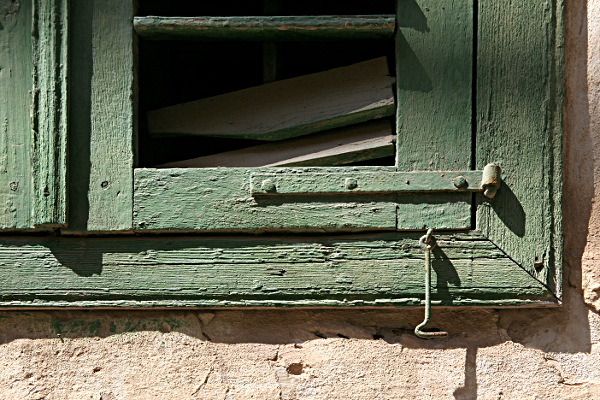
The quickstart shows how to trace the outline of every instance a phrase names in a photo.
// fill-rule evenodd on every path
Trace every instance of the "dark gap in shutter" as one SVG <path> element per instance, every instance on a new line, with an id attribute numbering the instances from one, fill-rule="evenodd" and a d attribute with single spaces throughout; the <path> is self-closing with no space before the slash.
<path id="1" fill-rule="evenodd" d="M 150 137 L 146 115 L 148 111 L 257 86 L 263 84 L 263 42 L 243 41 L 149 40 L 140 37 L 138 69 L 139 89 L 139 100 L 138 167 L 151 167 L 161 164 L 251 147 L 265 143 L 257 140 L 210 137 Z M 385 56 L 388 61 L 390 74 L 395 75 L 394 40 L 390 38 L 382 40 L 288 41 L 277 42 L 278 69 L 276 78 L 282 80 L 342 67 Z M 217 2 L 140 0 L 137 16 L 157 15 L 164 16 L 265 16 L 263 0 Z M 321 1 L 293 2 L 279 1 L 277 15 L 346 15 L 395 14 L 395 0 L 388 0 L 375 2 L 319 0 Z M 377 166 L 394 165 L 394 157 L 383 157 L 345 165 L 368 165 Z M 393 127 L 395 117 L 387 117 Z"/>
<path id="2" fill-rule="evenodd" d="M 477 120 L 477 70 L 478 66 L 477 62 L 478 36 L 478 0 L 473 0 L 473 35 L 472 68 L 472 96 L 471 133 L 471 170 L 476 170 L 476 142 L 478 125 Z M 471 220 L 471 227 L 473 230 L 476 226 L 476 193 L 472 193 Z"/>

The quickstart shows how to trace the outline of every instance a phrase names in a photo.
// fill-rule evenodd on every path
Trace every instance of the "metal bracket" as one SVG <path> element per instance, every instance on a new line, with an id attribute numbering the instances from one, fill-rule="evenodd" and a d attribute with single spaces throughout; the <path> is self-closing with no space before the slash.
<path id="1" fill-rule="evenodd" d="M 493 198 L 500 185 L 500 167 L 493 164 L 488 164 L 480 171 L 423 171 L 411 172 L 389 171 L 367 171 L 359 169 L 336 172 L 319 172 L 314 170 L 290 169 L 274 169 L 268 172 L 253 172 L 250 178 L 250 190 L 252 195 L 311 194 L 354 194 L 381 193 L 426 192 L 482 192 L 487 198 Z"/>

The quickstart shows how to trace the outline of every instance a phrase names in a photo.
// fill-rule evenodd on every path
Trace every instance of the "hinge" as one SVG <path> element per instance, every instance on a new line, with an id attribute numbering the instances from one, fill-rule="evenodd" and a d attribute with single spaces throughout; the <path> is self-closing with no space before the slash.
<path id="1" fill-rule="evenodd" d="M 355 193 L 360 194 L 373 193 L 418 192 L 483 192 L 485 197 L 493 198 L 500 186 L 500 167 L 493 164 L 487 164 L 483 170 L 473 171 L 419 171 L 415 172 L 383 171 L 378 172 L 355 170 L 336 172 L 318 172 L 299 169 L 275 169 L 271 172 L 260 172 L 252 173 L 250 180 L 251 195 L 302 194 L 344 194 Z"/>

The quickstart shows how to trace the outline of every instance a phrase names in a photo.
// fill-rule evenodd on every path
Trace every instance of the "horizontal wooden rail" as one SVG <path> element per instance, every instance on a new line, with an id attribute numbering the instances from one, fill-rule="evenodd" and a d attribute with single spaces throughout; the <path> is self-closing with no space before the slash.
<path id="1" fill-rule="evenodd" d="M 168 17 L 156 16 L 134 17 L 134 29 L 141 36 L 148 39 L 177 40 L 245 40 L 264 41 L 330 40 L 365 39 L 383 39 L 392 37 L 395 27 L 395 15 L 384 15 L 324 16 L 255 16 L 233 17 Z"/>
<path id="2" fill-rule="evenodd" d="M 221 307 L 310 306 L 314 307 L 349 306 L 420 306 L 423 298 L 423 251 L 419 244 L 420 232 L 395 234 L 352 235 L 331 237 L 266 238 L 246 237 L 184 237 L 104 238 L 90 239 L 54 237 L 50 238 L 14 237 L 0 239 L 0 308 L 83 307 Z M 461 232 L 449 234 L 436 233 L 437 245 L 433 252 L 433 304 L 449 306 L 557 306 L 557 301 L 544 286 L 506 256 L 495 245 L 476 233 Z"/>

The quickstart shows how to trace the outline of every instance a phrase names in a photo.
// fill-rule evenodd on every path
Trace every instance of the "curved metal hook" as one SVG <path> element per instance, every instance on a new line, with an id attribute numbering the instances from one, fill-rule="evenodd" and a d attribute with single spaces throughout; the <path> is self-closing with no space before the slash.
<path id="1" fill-rule="evenodd" d="M 429 229 L 426 234 L 419 239 L 419 242 L 423 247 L 425 255 L 425 316 L 423 322 L 416 327 L 414 331 L 416 336 L 425 339 L 430 339 L 440 337 L 444 337 L 448 335 L 448 333 L 443 331 L 437 332 L 425 332 L 421 330 L 429 323 L 431 308 L 431 301 L 430 297 L 431 293 L 431 251 L 436 245 L 436 241 L 432 234 L 433 229 Z"/>

